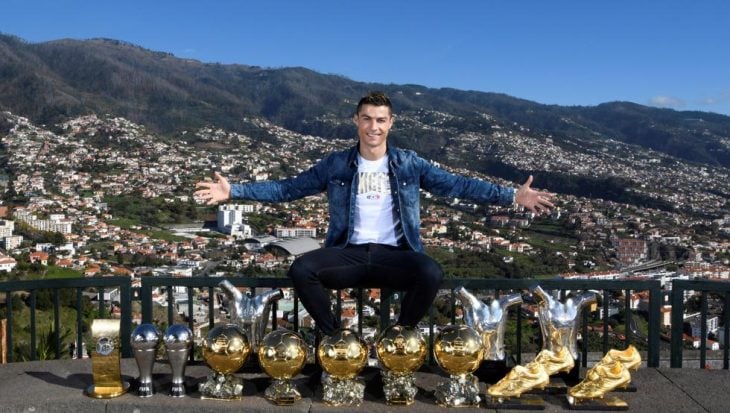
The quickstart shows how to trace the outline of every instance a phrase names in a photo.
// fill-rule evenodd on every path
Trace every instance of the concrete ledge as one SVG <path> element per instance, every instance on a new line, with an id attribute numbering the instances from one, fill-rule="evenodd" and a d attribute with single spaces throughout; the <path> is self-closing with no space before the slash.
<path id="1" fill-rule="evenodd" d="M 139 398 L 132 392 L 114 399 L 104 400 L 91 399 L 82 393 L 92 381 L 90 360 L 59 360 L 20 363 L 13 363 L 0 367 L 0 412 L 123 412 L 127 413 L 176 412 L 296 412 L 344 411 L 373 413 L 398 411 L 409 412 L 444 412 L 449 411 L 436 405 L 433 393 L 437 384 L 445 379 L 438 369 L 425 369 L 417 374 L 417 382 L 420 389 L 415 403 L 409 407 L 385 405 L 379 373 L 375 368 L 367 368 L 362 375 L 366 382 L 365 402 L 359 407 L 337 408 L 327 406 L 321 402 L 321 387 L 319 383 L 319 371 L 311 364 L 295 381 L 304 398 L 292 406 L 275 406 L 262 396 L 269 383 L 268 377 L 257 371 L 245 371 L 240 375 L 245 381 L 244 400 L 232 402 L 200 400 L 196 385 L 205 378 L 210 371 L 204 364 L 189 365 L 186 374 L 189 391 L 188 397 L 177 399 L 166 395 L 169 385 L 169 366 L 157 362 L 154 374 L 157 394 L 149 398 Z M 632 373 L 632 381 L 639 391 L 614 394 L 625 400 L 632 411 L 672 411 L 725 412 L 730 406 L 730 370 L 670 369 L 644 369 Z M 564 396 L 545 394 L 546 412 L 568 411 L 568 406 Z M 122 364 L 123 376 L 135 389 L 137 370 L 134 359 L 123 359 Z M 458 412 L 482 412 L 495 411 L 482 408 L 457 408 Z"/>

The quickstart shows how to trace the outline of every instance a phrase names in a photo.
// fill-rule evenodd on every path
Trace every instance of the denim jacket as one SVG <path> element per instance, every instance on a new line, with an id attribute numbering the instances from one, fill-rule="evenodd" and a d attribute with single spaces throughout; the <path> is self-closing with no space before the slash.
<path id="1" fill-rule="evenodd" d="M 281 180 L 231 185 L 230 199 L 247 199 L 268 202 L 286 202 L 327 191 L 329 207 L 330 223 L 325 242 L 326 247 L 345 247 L 349 242 L 353 232 L 354 210 L 358 184 L 357 163 L 358 145 L 350 149 L 331 153 L 311 168 L 294 177 Z M 388 146 L 389 174 L 395 214 L 399 217 L 407 247 L 415 251 L 422 252 L 423 248 L 420 238 L 420 188 L 439 196 L 468 199 L 476 202 L 509 205 L 514 201 L 514 189 L 450 173 L 417 156 L 415 152 Z"/>

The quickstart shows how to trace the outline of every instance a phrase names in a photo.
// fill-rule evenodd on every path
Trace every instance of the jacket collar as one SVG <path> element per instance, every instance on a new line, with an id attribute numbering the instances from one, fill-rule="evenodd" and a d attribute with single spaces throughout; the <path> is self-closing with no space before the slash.
<path id="1" fill-rule="evenodd" d="M 389 161 L 389 165 L 396 168 L 400 165 L 399 150 L 391 145 L 387 145 L 386 152 Z M 348 165 L 353 168 L 357 168 L 358 162 L 357 164 L 359 149 L 359 142 L 350 149 L 348 156 Z"/>

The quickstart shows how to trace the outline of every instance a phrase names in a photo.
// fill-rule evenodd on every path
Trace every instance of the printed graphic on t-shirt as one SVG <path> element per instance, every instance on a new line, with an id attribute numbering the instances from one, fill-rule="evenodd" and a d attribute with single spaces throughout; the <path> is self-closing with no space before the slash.
<path id="1" fill-rule="evenodd" d="M 368 194 L 366 199 L 380 199 L 381 196 L 390 194 L 390 181 L 386 172 L 361 172 L 359 174 L 358 195 Z"/>

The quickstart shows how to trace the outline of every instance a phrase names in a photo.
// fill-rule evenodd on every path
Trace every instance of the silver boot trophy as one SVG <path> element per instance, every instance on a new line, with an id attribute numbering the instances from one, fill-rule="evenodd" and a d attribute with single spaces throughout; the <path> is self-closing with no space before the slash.
<path id="1" fill-rule="evenodd" d="M 580 316 L 583 308 L 590 304 L 596 303 L 597 299 L 595 292 L 585 292 L 566 299 L 564 303 L 559 302 L 537 285 L 537 286 L 530 288 L 539 306 L 538 315 L 542 334 L 543 348 L 558 353 L 563 347 L 567 348 L 573 359 L 577 360 L 579 356 L 577 345 L 577 335 L 581 320 Z"/>
<path id="2" fill-rule="evenodd" d="M 484 303 L 464 288 L 464 287 L 460 287 L 455 290 L 456 295 L 460 300 L 464 309 L 464 317 L 466 325 L 473 328 L 481 335 L 484 349 L 485 351 L 484 360 L 500 361 L 505 359 L 504 342 L 504 335 L 508 312 L 508 308 L 522 303 L 522 295 L 517 293 L 506 295 L 494 300 L 489 304 Z"/>
<path id="3" fill-rule="evenodd" d="M 243 329 L 245 334 L 249 339 L 253 351 L 256 352 L 263 338 L 270 311 L 270 307 L 271 303 L 283 297 L 283 292 L 279 289 L 274 289 L 253 297 L 243 294 L 232 284 L 227 280 L 223 280 L 219 284 L 231 303 L 231 321 L 237 324 Z"/>
<path id="4" fill-rule="evenodd" d="M 141 324 L 132 331 L 130 342 L 139 371 L 139 386 L 137 392 L 138 397 L 151 397 L 154 393 L 154 388 L 152 378 L 152 372 L 156 356 L 157 350 L 161 340 L 161 333 L 153 324 Z"/>
<path id="5" fill-rule="evenodd" d="M 186 325 L 176 324 L 171 326 L 165 331 L 163 339 L 165 346 L 167 355 L 172 371 L 172 384 L 169 395 L 173 397 L 184 397 L 186 393 L 184 381 L 185 375 L 185 370 L 192 343 L 193 336 L 191 331 Z"/>

